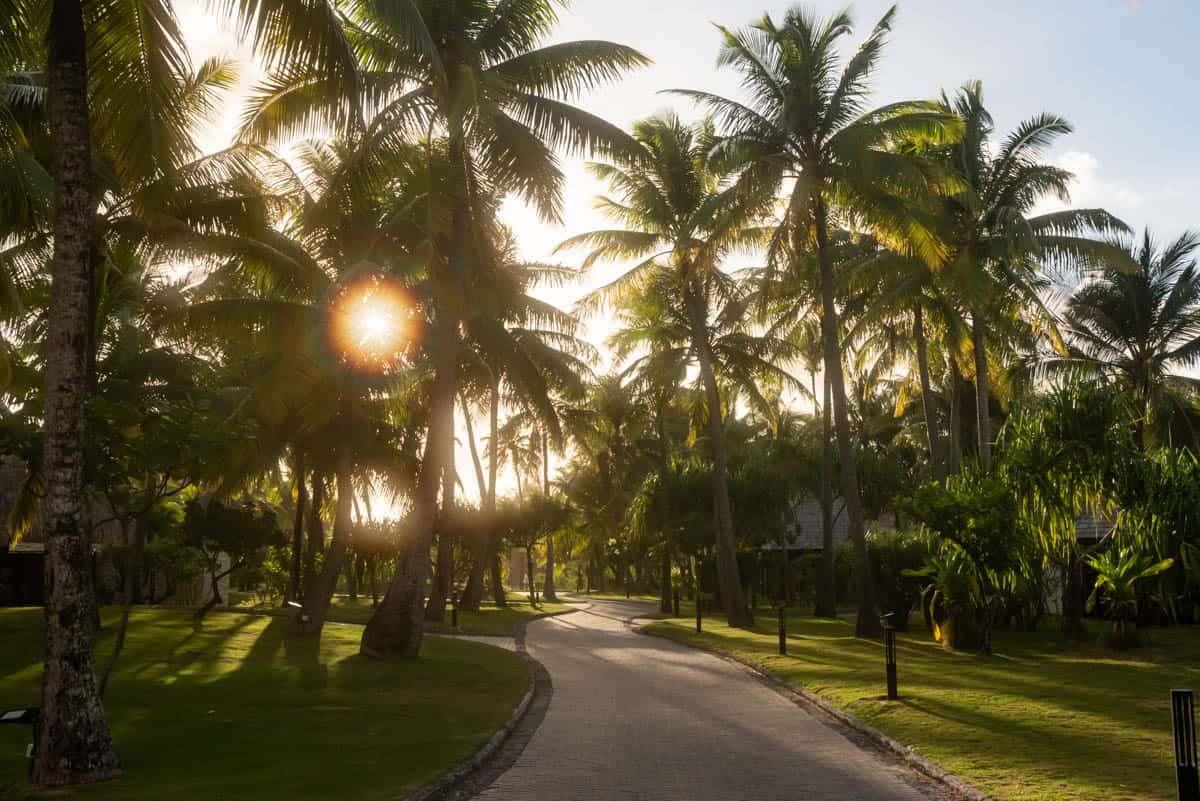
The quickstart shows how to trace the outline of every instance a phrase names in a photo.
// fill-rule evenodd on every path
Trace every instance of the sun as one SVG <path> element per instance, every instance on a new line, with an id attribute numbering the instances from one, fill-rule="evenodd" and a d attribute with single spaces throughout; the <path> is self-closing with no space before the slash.
<path id="1" fill-rule="evenodd" d="M 386 371 L 403 362 L 414 346 L 420 329 L 417 309 L 407 290 L 392 278 L 382 274 L 370 273 L 358 276 L 340 287 L 330 304 L 330 326 L 331 344 L 341 359 L 359 369 L 374 371 Z"/>

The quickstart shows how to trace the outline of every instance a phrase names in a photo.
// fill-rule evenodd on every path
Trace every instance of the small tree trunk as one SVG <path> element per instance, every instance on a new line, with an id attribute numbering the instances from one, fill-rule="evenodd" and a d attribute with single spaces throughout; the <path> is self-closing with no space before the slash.
<path id="1" fill-rule="evenodd" d="M 50 16 L 47 71 L 48 96 L 47 113 L 53 146 L 54 206 L 54 252 L 50 267 L 51 280 L 44 376 L 43 530 L 46 544 L 44 585 L 46 589 L 41 716 L 32 780 L 39 787 L 104 781 L 120 774 L 95 676 L 92 649 L 97 614 L 92 575 L 92 555 L 85 522 L 84 431 L 88 329 L 93 212 L 86 48 L 82 7 L 79 0 L 54 0 Z"/>
<path id="2" fill-rule="evenodd" d="M 490 526 L 472 527 L 472 535 L 470 541 L 472 559 L 467 581 L 460 599 L 459 607 L 464 610 L 478 611 L 483 597 L 483 581 L 486 568 L 490 543 Z M 459 399 L 462 408 L 469 449 L 478 484 L 481 507 L 487 504 L 488 488 L 476 443 L 469 405 L 465 393 L 460 393 Z"/>
<path id="3" fill-rule="evenodd" d="M 130 535 L 128 519 L 122 516 L 119 520 L 122 544 L 125 550 L 125 567 L 123 581 L 121 616 L 117 631 L 113 649 L 99 680 L 99 693 L 103 697 L 106 691 L 107 685 L 124 647 L 131 610 L 134 600 L 134 586 L 139 564 Z"/>
<path id="4" fill-rule="evenodd" d="M 840 326 L 836 303 L 832 256 L 828 242 L 828 211 L 823 197 L 818 190 L 813 199 L 818 256 L 820 264 L 821 326 L 826 373 L 830 375 L 834 424 L 838 442 L 841 472 L 841 489 L 847 513 L 849 533 L 855 549 L 855 566 L 858 588 L 858 609 L 856 621 L 856 637 L 876 637 L 882 635 L 882 625 L 878 618 L 874 582 L 866 545 L 854 444 L 849 424 L 849 416 L 841 357 Z"/>
<path id="5" fill-rule="evenodd" d="M 535 566 L 532 546 L 526 545 L 525 550 L 527 560 L 528 594 L 531 606 L 537 606 L 537 599 L 535 581 Z"/>
<path id="6" fill-rule="evenodd" d="M 377 609 L 379 602 L 377 580 L 377 565 L 378 557 L 373 555 L 368 560 L 368 566 L 369 584 L 372 601 L 372 609 Z"/>
<path id="7" fill-rule="evenodd" d="M 304 519 L 307 501 L 307 488 L 305 482 L 305 470 L 303 452 L 299 447 L 294 445 L 294 472 L 296 491 L 296 507 L 294 519 L 288 588 L 285 597 L 285 603 L 297 601 L 301 596 L 303 561 L 304 533 Z"/>
<path id="8" fill-rule="evenodd" d="M 660 611 L 668 614 L 673 612 L 673 589 L 671 581 L 672 571 L 671 565 L 672 543 L 669 536 L 670 524 L 670 513 L 668 491 L 670 464 L 669 444 L 666 438 L 664 412 L 665 398 L 661 398 L 656 408 L 655 423 L 659 449 L 660 515 L 661 543 L 660 566 Z"/>
<path id="9" fill-rule="evenodd" d="M 833 496 L 832 485 L 833 463 L 833 443 L 831 389 L 829 373 L 826 369 L 823 379 L 823 401 L 820 412 L 822 417 L 822 441 L 820 487 L 820 503 L 822 526 L 822 550 L 817 569 L 815 617 L 836 618 L 835 549 L 833 531 Z"/>

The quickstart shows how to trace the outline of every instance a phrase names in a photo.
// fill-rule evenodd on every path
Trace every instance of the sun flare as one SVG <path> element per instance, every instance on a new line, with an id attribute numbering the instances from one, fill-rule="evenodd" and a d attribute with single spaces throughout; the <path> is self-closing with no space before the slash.
<path id="1" fill-rule="evenodd" d="M 340 357 L 360 369 L 380 371 L 389 369 L 402 362 L 415 343 L 419 329 L 416 307 L 407 291 L 395 281 L 382 274 L 367 274 L 344 284 L 331 303 L 331 333 L 334 347 Z"/>

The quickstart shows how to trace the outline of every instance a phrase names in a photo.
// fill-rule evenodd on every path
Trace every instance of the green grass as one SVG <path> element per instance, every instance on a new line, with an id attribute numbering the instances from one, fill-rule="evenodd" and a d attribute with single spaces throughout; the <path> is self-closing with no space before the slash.
<path id="1" fill-rule="evenodd" d="M 27 727 L 0 726 L 0 797 L 24 799 L 68 798 L 101 801 L 262 800 L 396 799 L 475 753 L 508 718 L 528 687 L 528 668 L 518 655 L 485 644 L 441 638 L 426 639 L 418 661 L 377 661 L 357 655 L 360 628 L 328 625 L 320 639 L 288 637 L 288 620 L 216 612 L 196 631 L 187 610 L 136 610 L 125 650 L 104 702 L 125 775 L 117 782 L 62 792 L 35 794 L 25 785 Z M 41 671 L 41 609 L 0 609 L 0 707 L 37 704 Z M 116 614 L 105 613 L 105 630 L 96 649 L 102 660 L 110 649 Z"/>
<path id="2" fill-rule="evenodd" d="M 426 622 L 426 631 L 432 633 L 451 633 L 490 636 L 513 636 L 517 624 L 554 614 L 570 611 L 571 607 L 561 603 L 542 603 L 536 608 L 530 606 L 526 598 L 508 596 L 508 607 L 499 607 L 489 604 L 483 604 L 479 612 L 459 611 L 459 627 L 456 631 L 451 625 L 451 612 L 448 607 L 444 622 Z M 335 596 L 328 618 L 330 622 L 365 624 L 373 613 L 370 597 L 360 597 L 354 602 L 346 596 Z M 262 606 L 252 599 L 246 599 L 232 610 L 241 610 L 274 613 L 279 611 L 277 605 Z"/>
<path id="3" fill-rule="evenodd" d="M 679 641 L 729 651 L 754 661 L 777 676 L 809 689 L 912 748 L 1000 801 L 1167 801 L 1176 797 L 1169 701 L 1170 688 L 1200 685 L 1200 628 L 1185 627 L 1149 631 L 1146 647 L 1117 653 L 1095 642 L 1068 640 L 1053 632 L 997 633 L 994 657 L 945 652 L 919 625 L 897 639 L 900 702 L 886 702 L 882 644 L 853 638 L 852 621 L 790 617 L 788 657 L 778 656 L 776 625 L 772 613 L 760 611 L 758 628 L 754 632 L 732 629 L 706 615 L 702 636 L 694 632 L 694 607 L 689 605 L 684 618 L 651 624 L 649 630 Z"/>

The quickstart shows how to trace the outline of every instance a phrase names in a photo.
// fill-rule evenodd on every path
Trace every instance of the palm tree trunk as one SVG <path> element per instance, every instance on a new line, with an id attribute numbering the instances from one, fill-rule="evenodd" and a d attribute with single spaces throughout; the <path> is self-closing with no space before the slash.
<path id="1" fill-rule="evenodd" d="M 489 463 L 490 479 L 485 481 L 482 466 L 475 446 L 472 426 L 464 395 L 462 399 L 472 456 L 476 470 L 480 493 L 480 503 L 483 511 L 484 525 L 479 533 L 471 568 L 460 605 L 464 610 L 479 611 L 484 591 L 484 574 L 490 562 L 493 543 L 494 492 L 496 468 L 495 441 L 498 425 L 498 384 L 493 380 L 490 399 L 489 422 L 490 431 Z"/>
<path id="2" fill-rule="evenodd" d="M 820 488 L 820 502 L 822 526 L 822 552 L 818 564 L 816 593 L 817 597 L 814 616 L 830 618 L 836 617 L 835 550 L 833 532 L 833 496 L 832 485 L 833 463 L 833 441 L 830 373 L 826 370 L 823 376 L 823 402 L 820 408 L 822 420 L 822 442 Z"/>
<path id="3" fill-rule="evenodd" d="M 471 563 L 466 584 L 459 600 L 459 607 L 478 611 L 482 599 L 484 572 L 486 568 L 490 544 L 489 532 L 486 527 L 472 526 L 470 532 Z M 469 449 L 476 477 L 481 506 L 485 501 L 487 494 L 487 485 L 475 438 L 475 433 L 470 410 L 465 393 L 460 393 L 460 401 L 464 416 L 464 422 Z M 473 603 L 469 606 L 465 603 L 469 596 Z"/>
<path id="4" fill-rule="evenodd" d="M 825 368 L 830 377 L 834 425 L 837 437 L 841 467 L 842 494 L 847 513 L 849 532 L 854 548 L 858 590 L 858 609 L 856 623 L 856 637 L 874 637 L 882 634 L 882 626 L 878 618 L 874 583 L 866 546 L 855 454 L 850 428 L 841 357 L 840 326 L 836 305 L 832 257 L 828 245 L 828 214 L 824 199 L 818 194 L 814 199 L 814 217 L 820 266 L 821 322 Z"/>
<path id="5" fill-rule="evenodd" d="M 325 547 L 323 522 L 321 518 L 325 501 L 325 476 L 314 468 L 311 480 L 310 502 L 308 508 L 308 522 L 306 526 L 306 534 L 307 538 L 303 582 L 303 594 L 305 598 L 316 591 L 319 575 L 317 569 L 318 556 L 323 552 Z"/>
<path id="6" fill-rule="evenodd" d="M 438 507 L 438 492 L 442 477 L 446 438 L 452 436 L 452 420 L 457 383 L 458 341 L 457 321 L 443 313 L 436 328 L 437 361 L 430 403 L 430 419 L 414 501 L 412 537 L 408 546 L 398 559 L 396 569 L 383 600 L 364 628 L 359 651 L 365 655 L 380 658 L 393 657 L 413 658 L 418 657 L 423 637 L 425 587 L 429 574 L 429 559 Z"/>
<path id="7" fill-rule="evenodd" d="M 554 531 L 548 531 L 546 535 L 546 559 L 545 576 L 543 588 L 543 597 L 546 602 L 558 602 L 554 582 L 555 559 L 554 542 Z M 546 497 L 550 497 L 549 467 L 548 460 L 548 444 L 546 431 L 541 431 L 541 451 L 543 475 L 543 491 Z"/>
<path id="8" fill-rule="evenodd" d="M 491 390 L 491 403 L 489 411 L 489 427 L 490 435 L 488 489 L 485 511 L 489 527 L 488 551 L 489 555 L 491 590 L 494 604 L 499 607 L 507 607 L 507 602 L 503 580 L 497 533 L 495 522 L 497 499 L 497 487 L 499 464 L 498 438 L 499 426 L 498 422 L 500 399 L 499 392 L 500 380 L 498 375 L 493 375 Z"/>
<path id="9" fill-rule="evenodd" d="M 713 494 L 717 569 L 719 586 L 728 624 L 734 627 L 747 628 L 753 625 L 752 615 L 746 605 L 738 568 L 728 484 L 726 442 L 720 392 L 715 377 L 713 356 L 708 338 L 706 313 L 699 295 L 690 287 L 685 290 L 685 301 L 691 322 L 691 333 L 706 394 L 713 461 Z"/>
<path id="10" fill-rule="evenodd" d="M 335 518 L 329 547 L 325 553 L 321 572 L 314 581 L 312 593 L 306 593 L 302 611 L 308 618 L 303 633 L 319 634 L 327 616 L 350 542 L 352 523 L 351 513 L 354 495 L 352 476 L 353 470 L 353 456 L 348 441 L 352 421 L 348 402 L 343 400 L 341 418 L 346 433 L 339 438 L 336 454 L 335 478 L 336 486 Z"/>
<path id="11" fill-rule="evenodd" d="M 917 354 L 918 368 L 922 394 L 922 411 L 926 426 L 930 463 L 934 479 L 940 484 L 945 485 L 946 475 L 939 435 L 939 428 L 933 409 L 933 394 L 931 385 L 928 361 L 928 351 L 923 322 L 923 310 L 920 302 L 915 303 L 913 328 Z"/>
<path id="12" fill-rule="evenodd" d="M 976 409 L 978 440 L 978 453 L 980 466 L 986 472 L 991 469 L 991 437 L 989 409 L 990 405 L 987 362 L 985 344 L 985 322 L 982 314 L 977 310 L 972 310 L 972 344 L 974 353 L 975 371 Z"/>
<path id="13" fill-rule="evenodd" d="M 669 447 L 666 437 L 664 415 L 664 399 L 660 399 L 656 409 L 655 422 L 659 448 L 659 494 L 661 510 L 661 531 L 662 539 L 660 561 L 660 611 L 668 614 L 673 611 L 673 595 L 671 583 L 671 569 L 672 543 L 669 535 L 670 521 L 668 489 L 668 482 L 670 466 L 669 459 Z"/>
<path id="14" fill-rule="evenodd" d="M 307 488 L 305 482 L 305 469 L 303 452 L 298 446 L 294 446 L 294 460 L 293 471 L 296 487 L 296 508 L 294 520 L 288 588 L 285 597 L 285 603 L 297 601 L 300 597 L 303 562 L 304 530 L 304 519 L 307 501 Z"/>
<path id="15" fill-rule="evenodd" d="M 90 541 L 85 523 L 84 424 L 92 232 L 91 162 L 84 25 L 80 0 L 54 0 L 50 21 L 47 77 L 49 94 L 47 111 L 54 149 L 55 213 L 48 330 L 45 346 L 44 479 L 43 522 L 45 538 L 45 638 L 41 718 L 32 781 L 40 787 L 107 780 L 120 774 L 95 676 L 92 649 L 96 614 Z"/>
<path id="16" fill-rule="evenodd" d="M 450 421 L 451 432 L 443 458 L 442 506 L 437 525 L 437 546 L 436 569 L 425 611 L 426 620 L 440 622 L 445 619 L 445 604 L 450 594 L 454 568 L 454 537 L 452 529 L 454 515 L 456 480 L 454 445 L 454 421 L 452 408 Z"/>
<path id="17" fill-rule="evenodd" d="M 961 472 L 962 454 L 962 402 L 961 387 L 963 380 L 956 361 L 951 357 L 949 361 L 950 399 L 950 446 L 948 471 L 950 475 L 957 475 Z"/>

